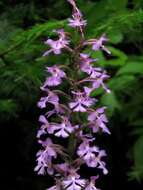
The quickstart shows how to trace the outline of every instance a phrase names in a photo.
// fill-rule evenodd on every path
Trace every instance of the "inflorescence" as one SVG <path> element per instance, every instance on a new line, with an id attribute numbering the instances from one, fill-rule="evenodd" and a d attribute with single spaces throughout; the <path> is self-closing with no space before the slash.
<path id="1" fill-rule="evenodd" d="M 50 48 L 42 55 L 46 56 L 50 54 L 60 55 L 63 51 L 67 51 L 71 61 L 70 66 L 66 66 L 57 64 L 50 67 L 46 67 L 46 71 L 48 75 L 44 83 L 41 87 L 41 89 L 45 95 L 38 101 L 38 107 L 45 110 L 48 109 L 45 114 L 39 116 L 39 120 L 41 126 L 37 134 L 38 142 L 42 148 L 37 154 L 37 165 L 35 168 L 39 175 L 45 175 L 47 173 L 53 177 L 55 181 L 55 185 L 46 190 L 99 190 L 95 185 L 99 176 L 91 176 L 90 179 L 86 179 L 82 178 L 80 171 L 81 166 L 84 165 L 91 168 L 96 168 L 102 171 L 105 176 L 108 172 L 104 159 L 106 152 L 95 145 L 95 134 L 99 132 L 110 134 L 110 132 L 106 125 L 108 122 L 107 118 L 105 114 L 106 107 L 100 107 L 94 106 L 97 104 L 98 100 L 91 96 L 92 92 L 99 88 L 103 88 L 106 93 L 110 93 L 110 91 L 104 82 L 108 80 L 109 76 L 106 71 L 99 67 L 93 66 L 98 59 L 93 59 L 89 54 L 85 53 L 86 48 L 90 49 L 90 51 L 105 51 L 105 53 L 110 54 L 110 51 L 103 45 L 109 40 L 103 35 L 98 39 L 92 39 L 86 40 L 84 36 L 84 29 L 87 24 L 87 21 L 83 19 L 83 15 L 77 6 L 75 0 L 68 0 L 73 9 L 72 18 L 68 18 L 68 25 L 78 31 L 80 39 L 75 48 L 69 46 L 71 42 L 69 38 L 70 35 L 62 29 L 54 30 L 58 38 L 57 40 L 49 39 L 44 43 Z M 62 90 L 61 85 L 65 83 L 66 90 Z"/>

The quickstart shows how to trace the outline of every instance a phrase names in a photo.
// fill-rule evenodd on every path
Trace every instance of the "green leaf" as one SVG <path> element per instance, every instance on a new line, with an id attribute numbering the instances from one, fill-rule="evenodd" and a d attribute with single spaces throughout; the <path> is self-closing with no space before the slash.
<path id="1" fill-rule="evenodd" d="M 113 44 L 117 44 L 121 42 L 123 39 L 123 35 L 121 31 L 119 30 L 115 30 L 111 31 L 108 35 L 108 38 L 111 40 L 109 42 Z"/>
<path id="2" fill-rule="evenodd" d="M 114 77 L 109 80 L 108 85 L 110 89 L 118 92 L 123 92 L 124 90 L 129 88 L 133 83 L 136 79 L 136 77 L 131 75 L 122 75 L 120 76 Z"/>
<path id="3" fill-rule="evenodd" d="M 102 96 L 101 101 L 102 104 L 108 107 L 109 113 L 109 115 L 113 115 L 114 111 L 117 110 L 121 110 L 121 105 L 118 99 L 117 98 L 116 94 L 112 91 L 111 93 L 108 93 Z"/>
<path id="4" fill-rule="evenodd" d="M 107 60 L 101 51 L 94 51 L 90 53 L 90 51 L 92 50 L 88 50 L 88 54 L 89 52 L 93 58 L 96 58 L 94 59 L 98 58 L 99 60 L 96 64 L 96 65 L 99 64 L 101 66 L 108 67 L 106 66 L 118 67 L 124 65 L 128 58 L 126 54 L 116 48 L 109 46 L 108 48 L 111 52 L 112 56 Z"/>
<path id="5" fill-rule="evenodd" d="M 111 59 L 106 62 L 108 63 L 105 63 L 105 64 L 113 66 L 113 67 L 120 66 L 124 65 L 128 58 L 127 55 L 118 49 L 110 46 L 108 49 L 110 50 L 112 55 L 114 58 L 111 58 Z"/>
<path id="6" fill-rule="evenodd" d="M 143 63 L 141 62 L 133 61 L 135 62 L 130 62 L 125 65 L 125 66 L 120 69 L 119 70 L 117 73 L 117 75 L 126 74 L 143 74 Z"/>
<path id="7" fill-rule="evenodd" d="M 1 99 L 0 102 L 0 117 L 2 120 L 6 120 L 10 118 L 11 117 L 16 117 L 17 115 L 17 108 L 18 108 L 16 103 L 11 99 Z"/>
<path id="8" fill-rule="evenodd" d="M 128 173 L 128 177 L 129 176 L 131 180 L 134 179 L 138 180 L 140 182 L 143 178 L 143 156 L 142 158 L 143 152 L 143 136 L 140 136 L 136 142 L 133 147 L 133 152 L 134 162 L 134 166 L 133 166 L 131 171 Z"/>

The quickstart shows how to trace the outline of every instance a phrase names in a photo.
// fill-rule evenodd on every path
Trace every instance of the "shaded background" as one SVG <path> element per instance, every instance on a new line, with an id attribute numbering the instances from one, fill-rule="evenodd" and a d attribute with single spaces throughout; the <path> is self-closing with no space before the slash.
<path id="1" fill-rule="evenodd" d="M 71 15 L 71 11 L 69 5 L 63 0 L 1 0 L 0 3 L 0 98 L 0 147 L 1 189 L 5 190 L 9 189 L 14 190 L 41 190 L 50 186 L 52 179 L 46 176 L 37 176 L 33 171 L 35 164 L 35 154 L 39 148 L 36 142 L 36 132 L 39 126 L 38 119 L 40 112 L 35 103 L 39 100 L 40 94 L 39 88 L 44 78 L 44 67 L 48 64 L 53 64 L 58 61 L 66 63 L 66 54 L 58 58 L 51 56 L 43 59 L 42 54 L 47 48 L 42 43 L 47 36 L 50 36 L 53 29 L 63 27 L 67 28 L 65 19 Z M 95 53 L 91 56 L 100 58 L 99 65 L 107 69 L 111 76 L 112 76 L 108 84 L 112 90 L 111 94 L 105 95 L 101 92 L 97 92 L 101 94 L 101 105 L 108 105 L 108 116 L 110 120 L 109 126 L 112 133 L 111 137 L 102 136 L 102 146 L 108 151 L 108 167 L 110 172 L 108 176 L 102 177 L 98 186 L 105 190 L 119 190 L 123 189 L 132 190 L 143 190 L 142 182 L 143 176 L 143 0 L 137 0 L 78 0 L 78 3 L 88 21 L 88 26 L 86 32 L 86 37 L 89 38 L 97 37 L 105 32 L 110 40 L 108 44 L 113 56 L 106 56 L 100 52 Z M 73 30 L 68 29 L 68 31 L 73 32 Z"/>

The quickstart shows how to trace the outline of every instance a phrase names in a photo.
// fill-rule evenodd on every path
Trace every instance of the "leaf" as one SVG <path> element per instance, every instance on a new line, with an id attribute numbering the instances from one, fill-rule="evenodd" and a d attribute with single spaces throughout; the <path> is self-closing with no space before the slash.
<path id="1" fill-rule="evenodd" d="M 136 142 L 133 147 L 133 151 L 134 165 L 132 168 L 132 169 L 128 174 L 131 180 L 132 179 L 136 179 L 140 182 L 143 178 L 143 161 L 142 157 L 143 153 L 143 135 L 141 136 L 140 136 Z"/>
<path id="2" fill-rule="evenodd" d="M 143 22 L 143 10 L 139 9 L 141 10 L 128 11 L 116 13 L 111 15 L 108 17 L 105 14 L 105 19 L 102 18 L 102 23 L 101 21 L 97 23 L 95 29 L 92 25 L 92 31 L 90 31 L 91 35 L 92 39 L 94 36 L 100 35 L 103 33 L 107 33 L 105 34 L 110 35 L 110 33 L 114 33 L 115 31 L 119 31 L 123 34 L 128 34 L 126 38 L 134 34 L 135 39 L 138 40 L 139 36 L 136 36 L 136 32 L 142 31 L 142 29 L 141 25 Z M 138 30 L 136 29 L 138 26 Z"/>
<path id="3" fill-rule="evenodd" d="M 20 32 L 16 35 L 13 38 L 13 40 L 7 49 L 3 51 L 2 49 L 0 53 L 1 54 L 6 54 L 12 51 L 13 50 L 14 50 L 18 47 L 24 46 L 28 46 L 32 44 L 35 40 L 43 35 L 47 35 L 46 36 L 51 34 L 53 29 L 57 28 L 62 27 L 65 25 L 66 21 L 49 21 L 51 22 L 47 22 L 43 24 L 38 24 L 32 27 L 32 28 L 25 31 Z"/>
<path id="4" fill-rule="evenodd" d="M 17 110 L 18 108 L 16 103 L 11 99 L 0 99 L 0 117 L 2 120 L 6 120 L 12 117 L 16 117 L 17 115 Z"/>
<path id="5" fill-rule="evenodd" d="M 125 66 L 120 69 L 119 70 L 117 73 L 117 75 L 126 74 L 130 74 L 128 73 L 133 74 L 143 74 L 143 63 L 141 62 L 133 61 L 135 62 L 130 62 L 125 65 Z"/>
<path id="6" fill-rule="evenodd" d="M 109 65 L 114 66 L 112 67 L 120 66 L 124 65 L 128 58 L 126 54 L 118 49 L 110 46 L 108 49 L 111 51 L 111 55 L 115 58 L 110 57 L 112 58 L 108 60 L 106 64 Z"/>
<path id="7" fill-rule="evenodd" d="M 111 40 L 109 42 L 113 44 L 117 44 L 121 42 L 123 39 L 123 35 L 121 31 L 119 30 L 115 30 L 111 31 L 108 35 L 108 38 Z"/>
<path id="8" fill-rule="evenodd" d="M 136 80 L 136 77 L 131 75 L 120 75 L 122 76 L 117 76 L 110 79 L 108 83 L 108 85 L 110 89 L 118 92 L 119 93 L 125 91 L 125 88 L 127 91 L 127 89 L 131 87 L 129 86 L 132 86 L 134 81 Z"/>
<path id="9" fill-rule="evenodd" d="M 102 96 L 101 101 L 102 104 L 108 107 L 109 112 L 109 116 L 110 114 L 112 116 L 116 109 L 117 110 L 121 110 L 121 105 L 118 99 L 117 98 L 116 94 L 112 91 L 111 93 L 108 93 Z"/>
<path id="10" fill-rule="evenodd" d="M 91 55 L 92 57 L 96 59 L 96 58 L 100 60 L 96 63 L 96 65 L 99 64 L 101 66 L 108 67 L 106 66 L 118 67 L 124 65 L 128 58 L 127 55 L 118 49 L 110 46 L 109 47 L 105 46 L 111 51 L 111 57 L 110 55 L 108 59 L 107 60 L 103 54 L 103 52 L 99 51 L 94 51 L 90 53 L 90 51 L 91 51 L 89 48 L 88 53 L 92 54 Z"/>
<path id="11" fill-rule="evenodd" d="M 44 34 L 52 33 L 53 29 L 58 29 L 56 28 L 63 27 L 65 25 L 66 21 L 49 21 L 47 22 L 42 24 L 38 24 L 34 26 L 30 29 L 24 32 L 20 35 L 18 35 L 15 39 L 15 41 L 24 41 L 30 43 L 36 39 Z"/>

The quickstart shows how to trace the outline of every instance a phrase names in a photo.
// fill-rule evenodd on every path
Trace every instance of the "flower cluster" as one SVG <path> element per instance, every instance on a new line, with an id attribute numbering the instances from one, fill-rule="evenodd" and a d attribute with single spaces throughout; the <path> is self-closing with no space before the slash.
<path id="1" fill-rule="evenodd" d="M 65 71 L 68 68 L 58 64 L 50 67 L 46 67 L 47 77 L 41 88 L 44 94 L 37 104 L 39 108 L 46 110 L 44 114 L 39 116 L 39 120 L 41 126 L 37 134 L 38 142 L 42 148 L 37 154 L 37 165 L 35 168 L 39 175 L 44 175 L 47 173 L 55 178 L 55 185 L 46 190 L 60 190 L 64 189 L 69 190 L 100 190 L 95 186 L 98 176 L 90 176 L 90 179 L 83 179 L 80 175 L 80 169 L 81 165 L 101 170 L 105 176 L 108 172 L 104 158 L 106 156 L 106 152 L 98 147 L 94 136 L 99 132 L 110 134 L 110 132 L 107 126 L 108 120 L 105 114 L 106 107 L 96 107 L 98 100 L 90 95 L 92 92 L 99 88 L 103 88 L 107 94 L 111 92 L 106 85 L 105 82 L 109 77 L 105 70 L 99 67 L 94 67 L 95 63 L 99 59 L 93 59 L 89 54 L 85 53 L 86 48 L 91 48 L 91 51 L 104 51 L 110 55 L 110 51 L 103 45 L 109 40 L 103 35 L 98 39 L 92 39 L 86 40 L 84 37 L 84 28 L 87 23 L 77 6 L 75 0 L 68 0 L 73 9 L 72 18 L 68 18 L 68 25 L 76 29 L 79 33 L 80 39 L 77 45 L 78 48 L 71 49 L 70 45 L 70 41 L 64 29 L 60 29 L 53 31 L 57 34 L 58 40 L 48 39 L 45 43 L 49 48 L 44 54 L 43 56 L 47 56 L 51 53 L 57 55 L 62 53 L 64 49 L 70 52 L 71 56 L 69 60 L 72 60 L 69 67 L 73 72 L 70 77 L 70 73 Z M 62 84 L 66 81 L 63 92 Z"/>

